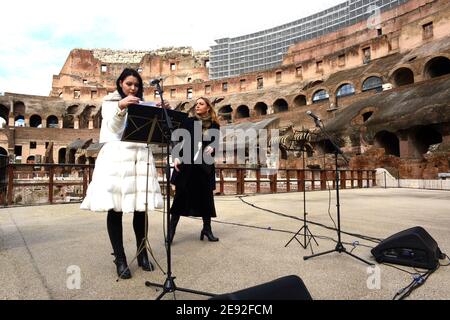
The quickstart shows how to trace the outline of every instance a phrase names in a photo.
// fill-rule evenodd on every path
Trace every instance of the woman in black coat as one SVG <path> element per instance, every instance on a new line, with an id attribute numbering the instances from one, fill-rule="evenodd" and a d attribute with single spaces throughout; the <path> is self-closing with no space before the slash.
<path id="1" fill-rule="evenodd" d="M 206 98 L 200 97 L 196 102 L 194 116 L 186 119 L 179 127 L 185 129 L 190 133 L 190 146 L 184 146 L 185 148 L 190 147 L 190 161 L 183 162 L 179 159 L 175 159 L 174 164 L 175 170 L 171 180 L 172 184 L 176 185 L 176 190 L 174 200 L 170 210 L 171 216 L 171 221 L 169 233 L 169 241 L 172 243 L 180 216 L 187 216 L 202 217 L 203 221 L 203 228 L 200 235 L 200 241 L 206 236 L 209 241 L 218 241 L 219 239 L 213 235 L 211 227 L 211 217 L 216 217 L 216 213 L 213 193 L 216 187 L 215 172 L 215 168 L 213 158 L 215 151 L 214 145 L 218 146 L 218 141 L 220 126 L 215 112 L 210 101 Z M 203 132 L 195 134 L 195 128 Z"/>

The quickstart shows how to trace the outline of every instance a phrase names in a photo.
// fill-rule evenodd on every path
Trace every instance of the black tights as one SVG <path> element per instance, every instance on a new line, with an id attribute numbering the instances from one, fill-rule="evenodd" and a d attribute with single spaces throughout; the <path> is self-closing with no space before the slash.
<path id="1" fill-rule="evenodd" d="M 122 212 L 116 212 L 113 210 L 109 210 L 107 217 L 107 228 L 112 247 L 115 255 L 124 255 L 123 241 Z M 146 228 L 145 223 L 145 212 L 139 212 L 135 211 L 133 218 L 133 228 L 135 233 L 136 241 L 136 246 L 139 250 L 139 247 L 142 243 L 142 241 L 145 237 L 145 232 Z"/>

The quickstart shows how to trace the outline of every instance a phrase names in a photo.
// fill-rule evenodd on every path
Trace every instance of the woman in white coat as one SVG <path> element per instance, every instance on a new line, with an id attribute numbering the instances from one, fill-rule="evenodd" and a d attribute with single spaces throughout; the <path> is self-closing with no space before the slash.
<path id="1" fill-rule="evenodd" d="M 107 228 L 115 258 L 115 262 L 118 276 L 123 279 L 131 279 L 131 273 L 128 267 L 123 245 L 122 217 L 123 213 L 134 213 L 133 226 L 136 238 L 136 243 L 138 250 L 145 245 L 143 241 L 146 235 L 145 214 L 147 171 L 147 159 L 149 151 L 146 144 L 127 142 L 121 141 L 127 119 L 127 107 L 143 100 L 143 84 L 142 79 L 137 71 L 126 68 L 116 81 L 117 91 L 105 97 L 102 106 L 102 123 L 99 142 L 104 144 L 98 155 L 92 181 L 88 188 L 86 196 L 81 205 L 82 209 L 94 211 L 107 212 Z M 150 149 L 148 189 L 148 209 L 152 210 L 164 206 L 152 153 Z M 154 267 L 148 258 L 145 247 L 137 257 L 138 264 L 144 271 L 153 271 Z"/>

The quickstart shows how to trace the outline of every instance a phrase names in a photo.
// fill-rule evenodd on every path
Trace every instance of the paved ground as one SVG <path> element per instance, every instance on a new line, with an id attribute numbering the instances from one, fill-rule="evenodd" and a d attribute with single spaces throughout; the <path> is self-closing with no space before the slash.
<path id="1" fill-rule="evenodd" d="M 230 292 L 269 281 L 285 275 L 296 274 L 302 278 L 314 299 L 391 299 L 398 290 L 411 282 L 411 275 L 387 266 L 381 266 L 381 289 L 368 289 L 367 283 L 369 275 L 365 264 L 345 254 L 333 253 L 305 261 L 302 257 L 310 253 L 295 240 L 285 247 L 286 243 L 302 225 L 302 221 L 253 208 L 235 197 L 217 197 L 216 202 L 219 216 L 213 223 L 213 231 L 221 240 L 217 243 L 199 241 L 201 220 L 187 218 L 181 219 L 172 249 L 172 269 L 177 286 L 214 293 Z M 136 262 L 131 264 L 133 279 L 116 282 L 115 270 L 105 223 L 105 214 L 81 211 L 78 204 L 0 209 L 0 299 L 154 299 L 161 292 L 145 286 L 145 281 L 162 283 L 166 277 L 161 271 L 145 272 L 138 268 Z M 446 191 L 430 191 L 403 189 L 363 189 L 341 191 L 341 214 L 342 230 L 382 238 L 413 226 L 423 226 L 438 243 L 443 252 L 450 252 L 450 193 Z M 298 193 L 250 196 L 243 200 L 265 208 L 296 217 L 303 217 L 303 195 Z M 450 267 L 440 267 L 426 283 L 412 294 L 410 299 L 450 299 Z M 150 216 L 149 242 L 160 265 L 166 270 L 166 255 L 163 244 L 163 212 L 153 212 Z M 310 220 L 332 226 L 328 214 L 329 192 L 307 192 L 306 197 Z M 313 246 L 315 252 L 333 249 L 335 244 L 322 236 L 337 238 L 335 232 L 310 224 L 311 231 L 318 237 L 319 247 Z M 134 254 L 135 247 L 131 216 L 124 216 L 125 246 L 129 262 Z M 68 273 L 69 266 L 77 266 L 81 273 L 80 289 L 68 289 L 77 275 Z M 370 248 L 359 246 L 352 252 L 362 258 L 371 261 Z M 350 236 L 343 236 L 343 241 L 352 243 L 356 240 L 363 244 L 372 246 L 376 244 Z M 206 299 L 202 296 L 177 292 L 177 299 Z M 335 191 L 331 195 L 331 215 L 335 216 Z M 165 299 L 174 299 L 171 293 Z M 347 249 L 353 249 L 352 245 L 346 245 Z"/>

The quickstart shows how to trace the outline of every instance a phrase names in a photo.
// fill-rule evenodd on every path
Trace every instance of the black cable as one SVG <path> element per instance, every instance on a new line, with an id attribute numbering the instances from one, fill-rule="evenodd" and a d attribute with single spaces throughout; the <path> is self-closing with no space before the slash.
<path id="1" fill-rule="evenodd" d="M 406 287 L 398 292 L 397 293 L 394 297 L 393 300 L 395 300 L 400 294 L 401 296 L 397 299 L 399 300 L 403 300 L 409 296 L 412 292 L 423 285 L 427 280 L 435 271 L 439 269 L 439 265 L 438 264 L 437 268 L 430 270 L 424 274 L 414 276 L 414 278 L 412 282 Z"/>
<path id="2" fill-rule="evenodd" d="M 327 184 L 329 195 L 328 210 L 328 214 L 330 218 L 333 223 L 336 230 L 337 230 L 337 227 L 336 223 L 333 218 L 331 214 L 331 190 L 330 183 L 327 178 Z"/>
<path id="3" fill-rule="evenodd" d="M 268 209 L 263 208 L 255 205 L 244 200 L 243 198 L 249 196 L 238 196 L 239 199 L 246 204 L 259 210 L 260 210 L 275 214 L 283 217 L 304 221 L 304 219 L 282 213 Z M 341 230 L 341 233 L 368 241 L 376 243 L 378 243 L 382 241 L 382 239 L 377 238 L 358 234 L 347 232 Z M 315 222 L 311 220 L 308 220 L 308 223 L 333 231 L 337 231 L 337 228 L 330 227 L 320 223 Z"/>

